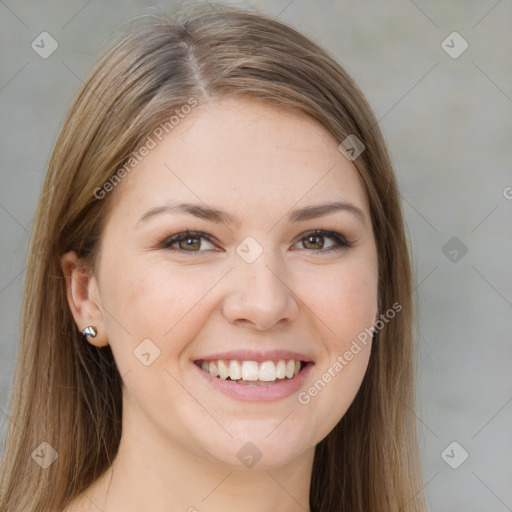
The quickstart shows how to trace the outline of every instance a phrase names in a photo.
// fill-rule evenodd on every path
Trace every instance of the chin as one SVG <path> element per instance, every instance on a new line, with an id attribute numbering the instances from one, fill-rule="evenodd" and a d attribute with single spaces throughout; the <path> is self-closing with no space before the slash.
<path id="1" fill-rule="evenodd" d="M 220 440 L 214 444 L 210 438 L 204 448 L 212 462 L 240 469 L 268 469 L 285 466 L 292 463 L 296 459 L 301 456 L 309 449 L 314 448 L 315 443 L 305 441 L 303 432 L 283 428 L 280 432 L 280 427 L 275 428 L 279 421 L 266 422 L 266 425 L 272 424 L 271 428 L 265 430 L 264 436 L 258 429 L 244 428 L 229 430 L 234 437 L 224 436 L 224 442 Z"/>

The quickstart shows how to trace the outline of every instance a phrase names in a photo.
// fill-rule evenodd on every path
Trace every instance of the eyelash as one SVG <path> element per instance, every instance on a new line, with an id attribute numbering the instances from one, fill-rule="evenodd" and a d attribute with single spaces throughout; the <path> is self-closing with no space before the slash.
<path id="1" fill-rule="evenodd" d="M 333 239 L 336 243 L 327 249 L 310 250 L 306 249 L 305 250 L 316 254 L 319 253 L 328 253 L 346 250 L 352 247 L 352 244 L 345 239 L 340 233 L 319 229 L 311 231 L 305 232 L 301 238 L 297 241 L 299 242 L 311 236 L 321 236 Z M 159 248 L 184 253 L 198 253 L 205 252 L 200 250 L 196 251 L 189 251 L 181 249 L 172 249 L 171 246 L 181 241 L 189 239 L 205 239 L 214 245 L 212 238 L 208 235 L 204 233 L 196 231 L 191 231 L 187 230 L 187 231 L 174 235 L 165 239 L 159 244 Z"/>

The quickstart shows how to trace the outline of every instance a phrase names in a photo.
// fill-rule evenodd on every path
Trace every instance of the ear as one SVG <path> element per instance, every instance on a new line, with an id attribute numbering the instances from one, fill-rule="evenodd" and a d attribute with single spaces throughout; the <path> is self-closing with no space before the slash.
<path id="1" fill-rule="evenodd" d="M 91 326 L 95 326 L 98 333 L 96 337 L 87 337 L 88 342 L 95 346 L 100 347 L 108 345 L 108 336 L 107 338 L 103 313 L 101 307 L 98 284 L 96 278 L 74 251 L 70 251 L 61 257 L 61 266 L 65 277 L 67 297 L 68 303 L 78 329 L 81 333 L 84 328 Z"/>

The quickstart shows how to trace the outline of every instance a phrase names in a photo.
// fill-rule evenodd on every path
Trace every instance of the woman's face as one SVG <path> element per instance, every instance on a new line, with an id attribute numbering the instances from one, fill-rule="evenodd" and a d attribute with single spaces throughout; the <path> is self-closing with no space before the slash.
<path id="1" fill-rule="evenodd" d="M 309 451 L 330 432 L 346 412 L 360 386 L 370 355 L 371 343 L 352 345 L 356 337 L 374 324 L 377 312 L 377 259 L 368 200 L 355 167 L 339 150 L 337 142 L 323 127 L 308 117 L 245 100 L 227 100 L 198 106 L 149 151 L 148 155 L 115 187 L 90 294 L 98 300 L 102 318 L 97 328 L 112 348 L 123 382 L 123 420 L 137 426 L 138 435 L 152 436 L 213 462 L 239 466 L 261 456 L 259 466 L 289 463 Z M 237 379 L 237 363 L 247 379 L 272 379 L 279 373 L 276 383 L 247 385 L 209 374 L 199 366 L 206 360 L 214 375 L 220 358 L 223 376 Z M 309 362 L 294 378 L 283 377 L 282 359 L 293 373 L 295 360 Z M 337 201 L 353 205 L 348 209 L 302 210 Z M 169 238 L 188 231 L 202 232 L 185 236 L 181 242 Z M 336 235 L 310 233 L 321 228 Z M 190 212 L 176 206 L 188 202 Z"/>

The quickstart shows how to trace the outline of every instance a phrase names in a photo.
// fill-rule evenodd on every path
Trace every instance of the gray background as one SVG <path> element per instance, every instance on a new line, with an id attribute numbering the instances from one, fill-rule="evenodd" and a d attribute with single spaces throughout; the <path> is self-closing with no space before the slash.
<path id="1" fill-rule="evenodd" d="M 297 27 L 332 52 L 363 89 L 376 113 L 390 147 L 403 198 L 404 211 L 412 246 L 420 324 L 418 370 L 418 407 L 416 413 L 418 420 L 426 490 L 432 511 L 499 512 L 512 510 L 512 378 L 511 367 L 512 273 L 510 269 L 512 250 L 512 188 L 511 155 L 512 113 L 512 2 L 508 0 L 435 2 L 398 0 L 383 2 L 355 1 L 257 0 L 251 4 Z M 122 23 L 135 16 L 155 10 L 158 2 L 80 0 L 47 2 L 0 0 L 1 74 L 0 78 L 1 130 L 0 243 L 1 248 L 0 291 L 0 440 L 4 435 L 8 419 L 5 413 L 16 354 L 20 302 L 29 229 L 48 159 L 65 114 L 82 81 L 102 49 Z M 31 43 L 43 31 L 49 32 L 60 46 L 45 60 L 31 48 Z M 470 45 L 458 58 L 452 58 L 441 45 L 454 30 Z M 455 470 L 440 455 L 453 440 L 459 443 L 444 456 L 455 467 L 466 449 L 470 457 Z M 461 48 L 460 39 L 447 39 L 451 53 Z"/>

